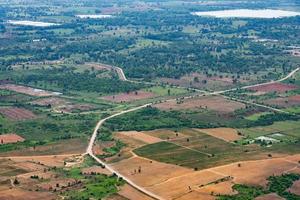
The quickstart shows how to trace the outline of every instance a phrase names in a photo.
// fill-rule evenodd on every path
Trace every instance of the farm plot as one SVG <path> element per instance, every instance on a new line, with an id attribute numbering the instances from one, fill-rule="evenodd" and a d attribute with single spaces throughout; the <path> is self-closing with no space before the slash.
<path id="1" fill-rule="evenodd" d="M 249 90 L 261 92 L 278 92 L 280 93 L 288 91 L 297 89 L 298 87 L 296 85 L 280 83 L 270 83 L 272 84 L 268 84 L 254 87 L 249 88 Z"/>
<path id="2" fill-rule="evenodd" d="M 205 133 L 209 135 L 223 140 L 227 142 L 231 142 L 236 141 L 241 139 L 242 137 L 238 132 L 237 130 L 230 128 L 214 128 L 210 129 L 195 129 L 201 132 Z"/>
<path id="3" fill-rule="evenodd" d="M 7 118 L 11 120 L 23 120 L 32 119 L 36 118 L 36 115 L 30 111 L 22 108 L 11 107 L 9 108 L 0 108 L 0 113 L 6 117 Z"/>
<path id="4" fill-rule="evenodd" d="M 139 140 L 147 144 L 151 144 L 159 142 L 163 141 L 162 140 L 156 137 L 151 136 L 146 134 L 142 132 L 132 131 L 127 131 L 125 132 L 119 132 L 118 134 L 124 135 L 132 138 L 136 140 Z"/>
<path id="5" fill-rule="evenodd" d="M 152 98 L 156 96 L 154 93 L 150 92 L 143 91 L 139 90 L 141 91 L 132 92 L 117 94 L 118 95 L 105 96 L 100 99 L 102 99 L 110 101 L 119 103 L 122 102 L 129 102 L 144 99 Z"/>
<path id="6" fill-rule="evenodd" d="M 3 84 L 5 85 L 0 85 L 0 89 L 2 89 L 14 91 L 20 93 L 26 94 L 32 96 L 42 97 L 49 96 L 53 96 L 60 95 L 60 93 L 47 91 L 24 86 L 12 84 Z"/>
<path id="7" fill-rule="evenodd" d="M 202 97 L 184 100 L 176 101 L 176 100 L 164 102 L 156 105 L 154 106 L 156 107 L 163 110 L 181 110 L 188 109 L 192 110 L 193 109 L 206 109 L 211 110 L 222 113 L 230 113 L 236 111 L 234 110 L 245 108 L 245 105 L 242 103 L 232 101 L 224 98 L 220 96 L 209 96 L 205 97 Z"/>
<path id="8" fill-rule="evenodd" d="M 50 98 L 45 98 L 37 99 L 37 100 L 30 102 L 34 105 L 45 106 L 50 106 L 48 105 L 52 106 L 50 107 L 57 106 L 63 105 L 68 103 L 67 101 L 61 98 L 53 97 L 48 97 Z"/>
<path id="9" fill-rule="evenodd" d="M 274 105 L 285 108 L 293 106 L 299 106 L 300 104 L 300 95 L 297 95 L 293 96 L 285 97 L 283 98 L 281 97 L 273 99 L 267 100 L 266 103 L 270 105 Z"/>
<path id="10" fill-rule="evenodd" d="M 151 136 L 162 139 L 163 140 L 172 140 L 184 138 L 188 137 L 188 136 L 184 134 L 179 131 L 174 131 L 166 129 L 156 129 L 158 130 L 148 131 L 143 131 L 143 133 L 144 133 Z"/>
<path id="11" fill-rule="evenodd" d="M 0 135 L 0 144 L 7 144 L 21 142 L 22 142 L 26 140 L 22 137 L 16 134 L 2 134 L 4 135 Z"/>
<path id="12" fill-rule="evenodd" d="M 197 169 L 204 169 L 209 167 L 222 165 L 242 160 L 256 159 L 260 159 L 267 158 L 268 154 L 260 147 L 256 145 L 248 146 L 244 146 L 236 145 L 200 132 L 190 130 L 190 132 L 193 132 L 194 136 L 187 138 L 180 139 L 172 141 L 165 141 L 153 144 L 146 145 L 135 150 L 134 151 L 137 155 L 158 161 Z M 276 156 L 275 154 L 272 156 Z"/>

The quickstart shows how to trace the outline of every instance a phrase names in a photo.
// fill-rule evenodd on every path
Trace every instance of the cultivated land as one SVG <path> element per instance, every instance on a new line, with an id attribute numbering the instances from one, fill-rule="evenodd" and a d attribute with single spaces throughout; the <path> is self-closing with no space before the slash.
<path id="1" fill-rule="evenodd" d="M 300 83 L 299 64 L 299 16 L 263 19 L 251 18 L 219 18 L 195 16 L 197 12 L 247 9 L 252 10 L 276 9 L 288 13 L 299 13 L 300 7 L 298 2 L 290 0 L 274 1 L 203 1 L 121 1 L 110 0 L 96 1 L 49 1 L 27 0 L 21 3 L 17 0 L 8 1 L 0 0 L 0 104 L 0 199 L 59 199 L 70 200 L 93 199 L 124 200 L 133 199 L 181 200 L 282 199 L 299 199 L 300 162 L 299 104 L 298 100 Z"/>

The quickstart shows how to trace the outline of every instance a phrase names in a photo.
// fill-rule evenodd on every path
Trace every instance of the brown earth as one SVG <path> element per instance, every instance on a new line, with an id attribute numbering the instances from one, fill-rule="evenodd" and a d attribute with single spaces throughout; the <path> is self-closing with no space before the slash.
<path id="1" fill-rule="evenodd" d="M 124 135 L 132 138 L 136 140 L 139 140 L 147 144 L 151 144 L 163 141 L 159 138 L 148 135 L 142 132 L 134 131 L 125 131 L 123 132 L 119 132 L 118 134 Z"/>
<path id="2" fill-rule="evenodd" d="M 297 195 L 300 195 L 300 180 L 296 181 L 295 181 L 292 186 L 288 189 L 288 191 Z"/>
<path id="3" fill-rule="evenodd" d="M 262 92 L 284 92 L 297 89 L 298 87 L 295 85 L 280 83 L 270 83 L 272 84 L 263 85 L 249 88 L 250 90 Z"/>
<path id="4" fill-rule="evenodd" d="M 176 132 L 171 130 L 165 129 L 156 129 L 158 130 L 147 131 L 143 131 L 143 133 L 144 133 L 151 136 L 162 139 L 163 140 L 172 140 L 179 139 L 187 137 L 186 135 L 180 132 Z"/>
<path id="5" fill-rule="evenodd" d="M 267 100 L 266 103 L 271 105 L 275 105 L 286 108 L 292 106 L 296 106 L 300 105 L 300 95 L 294 95 L 296 96 L 282 97 L 281 97 L 273 99 Z"/>
<path id="6" fill-rule="evenodd" d="M 9 187 L 1 189 L 0 190 L 0 200 L 39 200 L 43 199 L 44 200 L 53 200 L 57 199 L 57 196 L 54 194 L 47 192 L 41 192 L 29 191 L 18 188 L 14 188 L 10 189 Z"/>
<path id="7" fill-rule="evenodd" d="M 156 105 L 154 106 L 156 107 L 163 110 L 175 110 L 194 109 L 207 109 L 222 113 L 228 113 L 233 112 L 238 109 L 245 108 L 245 104 L 237 102 L 226 99 L 220 96 L 205 96 L 207 97 L 202 97 L 189 99 L 181 101 L 180 102 L 175 100 L 171 101 L 164 102 Z"/>
<path id="8" fill-rule="evenodd" d="M 4 135 L 0 135 L 0 144 L 6 144 L 13 143 L 22 142 L 26 140 L 20 136 L 16 134 L 2 134 Z"/>
<path id="9" fill-rule="evenodd" d="M 135 200 L 153 200 L 153 199 L 142 193 L 138 191 L 131 186 L 127 184 L 125 184 L 125 185 L 121 187 L 119 192 L 117 193 L 120 195 L 126 198 L 126 199 Z"/>
<path id="10" fill-rule="evenodd" d="M 78 111 L 80 112 L 83 111 L 89 111 L 95 108 L 94 106 L 87 104 L 70 104 L 61 106 L 58 108 L 57 109 L 59 112 L 70 113 Z"/>
<path id="11" fill-rule="evenodd" d="M 123 93 L 115 95 L 101 97 L 101 99 L 102 99 L 114 102 L 119 102 L 117 103 L 124 102 L 129 102 L 144 99 L 151 98 L 157 96 L 153 93 L 144 91 L 137 91 L 137 95 L 135 92 Z"/>
<path id="12" fill-rule="evenodd" d="M 213 128 L 209 129 L 194 129 L 196 130 L 205 133 L 209 135 L 223 140 L 227 142 L 231 142 L 236 141 L 241 139 L 243 137 L 240 135 L 238 135 L 238 131 L 234 129 L 230 128 Z"/>
<path id="13" fill-rule="evenodd" d="M 36 118 L 36 115 L 30 111 L 22 108 L 10 107 L 12 108 L 0 108 L 0 113 L 3 115 L 7 118 L 11 120 L 21 120 L 32 119 Z"/>
<path id="14" fill-rule="evenodd" d="M 58 95 L 58 93 L 51 92 L 43 90 L 33 88 L 19 85 L 11 84 L 3 84 L 5 85 L 0 85 L 0 89 L 2 89 L 14 91 L 20 93 L 26 94 L 28 95 L 42 97 L 49 96 Z"/>
<path id="15" fill-rule="evenodd" d="M 46 106 L 51 105 L 52 107 L 55 106 L 63 105 L 69 103 L 65 100 L 60 98 L 54 97 L 50 97 L 48 98 L 44 98 L 38 99 L 34 101 L 30 102 L 35 105 Z"/>
<path id="16" fill-rule="evenodd" d="M 272 194 L 268 194 L 260 196 L 256 198 L 254 199 L 256 200 L 283 200 L 285 199 L 279 196 L 275 193 L 270 193 Z"/>

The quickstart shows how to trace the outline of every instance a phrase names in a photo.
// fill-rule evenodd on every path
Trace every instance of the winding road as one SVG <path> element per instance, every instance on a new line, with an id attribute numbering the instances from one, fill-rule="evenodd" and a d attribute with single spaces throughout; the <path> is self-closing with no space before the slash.
<path id="1" fill-rule="evenodd" d="M 89 144 L 87 148 L 86 153 L 87 154 L 94 158 L 96 161 L 102 165 L 111 172 L 115 174 L 119 177 L 125 180 L 125 181 L 136 189 L 145 194 L 157 200 L 163 200 L 165 199 L 161 197 L 142 187 L 136 184 L 127 177 L 115 170 L 108 164 L 96 157 L 93 152 L 93 146 L 97 137 L 99 128 L 103 125 L 104 122 L 112 118 L 131 112 L 144 108 L 151 105 L 155 104 L 155 102 L 151 103 L 150 103 L 117 113 L 105 118 L 100 120 L 97 124 L 90 139 Z M 248 86 L 241 87 L 242 89 L 246 89 L 258 86 L 266 85 L 278 82 L 281 82 L 286 80 L 294 75 L 300 69 L 298 66 L 298 68 L 289 73 L 288 75 L 283 78 L 280 79 L 275 81 L 271 81 L 266 83 L 262 83 Z M 271 109 L 277 112 L 285 112 L 283 111 L 278 109 L 263 105 L 250 102 L 243 100 L 231 98 L 232 99 L 236 101 L 238 101 L 266 108 Z M 240 88 L 234 88 L 232 89 L 214 92 L 207 92 L 202 95 L 219 95 L 223 94 L 227 92 L 238 90 Z M 122 69 L 122 68 L 112 66 L 112 68 L 115 68 L 120 79 L 126 81 L 131 81 L 127 79 Z M 184 98 L 192 98 L 197 96 L 201 96 L 199 94 L 187 97 Z M 174 99 L 170 99 L 166 101 L 176 100 Z"/>

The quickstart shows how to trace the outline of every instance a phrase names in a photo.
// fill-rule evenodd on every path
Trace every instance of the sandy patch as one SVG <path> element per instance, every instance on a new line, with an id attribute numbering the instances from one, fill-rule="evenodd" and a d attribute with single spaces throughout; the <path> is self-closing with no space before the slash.
<path id="1" fill-rule="evenodd" d="M 2 134 L 4 135 L 0 135 L 0 144 L 5 144 L 14 143 L 21 142 L 25 141 L 25 139 L 18 135 L 14 134 Z"/>
<path id="2" fill-rule="evenodd" d="M 59 95 L 60 93 L 55 92 L 51 92 L 39 89 L 37 89 L 29 87 L 23 86 L 12 84 L 2 84 L 4 85 L 0 85 L 0 89 L 2 89 L 14 91 L 16 92 L 25 94 L 33 96 L 43 97 L 48 96 Z"/>

